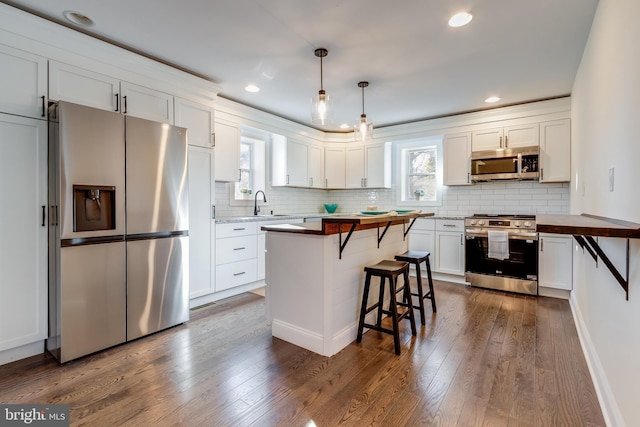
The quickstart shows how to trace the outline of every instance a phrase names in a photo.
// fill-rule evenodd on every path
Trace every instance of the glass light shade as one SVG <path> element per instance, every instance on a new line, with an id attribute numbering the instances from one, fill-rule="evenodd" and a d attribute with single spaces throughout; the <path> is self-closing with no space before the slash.
<path id="1" fill-rule="evenodd" d="M 333 111 L 332 104 L 332 99 L 324 90 L 320 90 L 317 95 L 311 98 L 311 120 L 313 124 L 324 125 L 332 122 L 332 115 Z"/>
<path id="2" fill-rule="evenodd" d="M 356 141 L 364 141 L 368 139 L 372 138 L 373 132 L 373 126 L 372 122 L 367 121 L 366 114 L 362 114 L 359 122 L 356 123 L 354 127 L 354 137 Z"/>

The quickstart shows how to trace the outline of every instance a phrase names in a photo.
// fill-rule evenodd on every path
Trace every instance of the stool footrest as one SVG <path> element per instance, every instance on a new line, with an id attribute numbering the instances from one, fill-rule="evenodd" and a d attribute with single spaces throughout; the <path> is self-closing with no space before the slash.
<path id="1" fill-rule="evenodd" d="M 393 335 L 394 333 L 394 331 L 390 329 L 375 325 L 364 323 L 363 326 L 369 329 L 378 331 Z"/>

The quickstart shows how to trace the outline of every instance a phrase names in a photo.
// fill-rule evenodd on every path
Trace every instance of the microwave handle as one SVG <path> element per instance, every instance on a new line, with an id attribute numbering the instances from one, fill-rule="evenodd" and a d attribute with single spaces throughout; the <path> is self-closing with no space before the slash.
<path id="1" fill-rule="evenodd" d="M 520 175 L 522 174 L 522 154 L 520 153 L 518 153 L 517 158 L 517 174 Z"/>

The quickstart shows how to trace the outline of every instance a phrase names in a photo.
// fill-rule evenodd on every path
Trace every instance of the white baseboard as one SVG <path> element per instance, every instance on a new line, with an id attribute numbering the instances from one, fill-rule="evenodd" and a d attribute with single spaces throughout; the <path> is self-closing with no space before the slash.
<path id="1" fill-rule="evenodd" d="M 538 289 L 538 295 L 541 296 L 557 298 L 562 299 L 569 300 L 571 296 L 571 291 L 559 289 L 545 287 L 539 286 Z"/>
<path id="2" fill-rule="evenodd" d="M 263 280 L 254 282 L 229 289 L 190 299 L 189 304 L 190 309 L 196 308 L 220 300 L 241 294 L 242 293 L 249 292 L 265 287 L 265 281 Z"/>
<path id="3" fill-rule="evenodd" d="M 616 402 L 601 362 L 591 340 L 589 333 L 576 300 L 575 293 L 571 293 L 569 300 L 576 327 L 581 345 L 591 376 L 600 405 L 606 425 L 622 427 L 625 426 L 624 420 Z"/>
<path id="4" fill-rule="evenodd" d="M 331 356 L 330 354 L 326 354 L 324 347 L 324 340 L 320 334 L 298 327 L 276 319 L 272 320 L 272 335 L 295 345 L 325 356 Z"/>
<path id="5" fill-rule="evenodd" d="M 36 342 L 0 352 L 0 365 L 10 363 L 22 359 L 36 355 L 44 353 L 45 349 L 45 340 Z"/>

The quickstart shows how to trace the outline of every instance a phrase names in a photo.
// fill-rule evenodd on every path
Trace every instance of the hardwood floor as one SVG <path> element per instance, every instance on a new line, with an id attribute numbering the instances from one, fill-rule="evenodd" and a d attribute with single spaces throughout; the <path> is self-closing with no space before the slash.
<path id="1" fill-rule="evenodd" d="M 429 317 L 424 327 L 417 321 L 418 335 L 412 338 L 408 322 L 402 322 L 402 355 L 394 355 L 392 336 L 369 330 L 360 345 L 354 342 L 332 358 L 322 357 L 271 336 L 270 326 L 266 324 L 264 300 L 260 295 L 246 294 L 192 311 L 189 323 L 61 366 L 49 355 L 37 356 L 0 367 L 0 403 L 67 403 L 71 409 L 71 425 L 110 426 L 122 425 L 143 426 L 367 426 L 605 426 L 567 302 L 562 300 L 531 297 L 435 282 L 438 313 Z"/>

